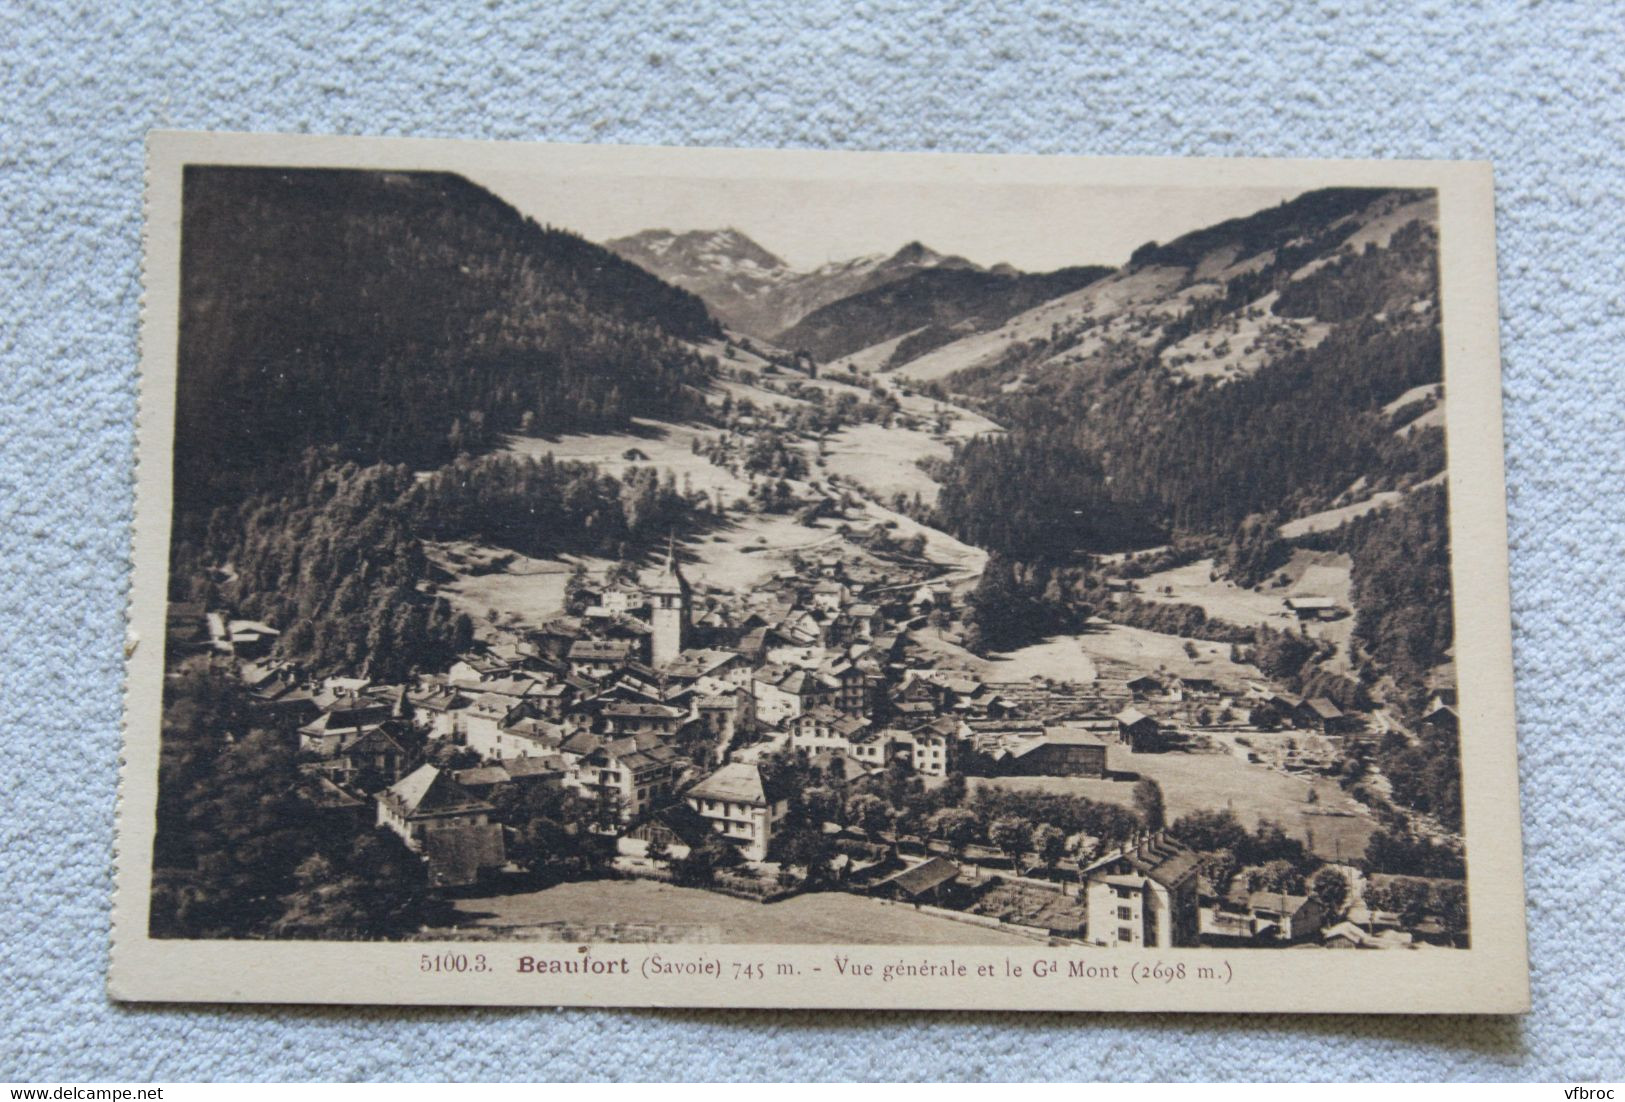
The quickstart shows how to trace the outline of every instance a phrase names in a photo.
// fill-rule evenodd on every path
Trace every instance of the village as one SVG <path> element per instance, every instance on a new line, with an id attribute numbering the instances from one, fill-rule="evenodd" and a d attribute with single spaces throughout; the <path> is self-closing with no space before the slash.
<path id="1" fill-rule="evenodd" d="M 1334 779 L 1353 753 L 1382 733 L 1383 720 L 1281 692 L 1266 680 L 1184 676 L 1101 660 L 1091 680 L 992 680 L 946 661 L 938 639 L 957 614 L 955 589 L 938 570 L 905 557 L 864 554 L 852 541 L 797 560 L 744 594 L 691 585 L 673 538 L 638 576 L 572 577 L 566 607 L 538 627 L 488 632 L 449 668 L 405 684 L 377 684 L 363 675 L 315 677 L 273 656 L 277 628 L 191 603 L 170 605 L 170 647 L 234 668 L 259 714 L 297 734 L 302 793 L 337 831 L 390 830 L 425 863 L 430 884 L 468 914 L 498 899 L 548 900 L 593 881 L 642 883 L 642 903 L 657 912 L 701 892 L 788 914 L 793 899 L 844 899 L 829 931 L 789 933 L 815 940 L 863 941 L 863 924 L 907 911 L 921 939 L 968 942 L 1014 938 L 1094 946 L 1410 948 L 1457 943 L 1463 930 L 1429 899 L 1427 882 L 1363 873 L 1356 843 L 1328 854 L 1283 838 L 1314 870 L 1216 866 L 1166 829 L 1178 810 L 1204 810 L 1174 788 L 1181 777 L 1236 776 L 1238 787 L 1296 786 L 1306 794 L 1298 822 L 1370 834 L 1367 810 L 1340 793 Z M 552 915 L 544 905 L 506 923 L 439 930 L 438 936 L 561 936 L 585 927 L 610 940 L 684 931 L 682 915 L 593 915 L 590 897 L 583 913 Z M 565 798 L 586 811 L 550 837 L 592 841 L 600 855 L 536 888 L 537 838 L 514 808 L 558 807 Z M 1010 802 L 1081 797 L 1119 814 L 1093 830 L 1056 828 Z M 1348 615 L 1326 598 L 1284 600 L 1282 615 L 1304 622 Z M 1425 722 L 1454 725 L 1454 695 L 1441 690 Z"/>

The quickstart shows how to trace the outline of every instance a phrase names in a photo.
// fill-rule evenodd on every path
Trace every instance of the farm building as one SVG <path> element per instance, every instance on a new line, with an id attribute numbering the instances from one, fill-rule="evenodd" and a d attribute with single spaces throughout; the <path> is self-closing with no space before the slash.
<path id="1" fill-rule="evenodd" d="M 1326 621 L 1339 619 L 1347 615 L 1346 610 L 1339 606 L 1333 598 L 1321 596 L 1288 597 L 1284 603 L 1289 610 L 1293 612 L 1299 621 Z"/>
<path id="2" fill-rule="evenodd" d="M 995 756 L 1002 773 L 1021 776 L 1076 776 L 1103 777 L 1106 773 L 1107 744 L 1086 732 L 1064 728 L 1046 728 L 1040 737 L 1012 746 L 1005 754 Z"/>

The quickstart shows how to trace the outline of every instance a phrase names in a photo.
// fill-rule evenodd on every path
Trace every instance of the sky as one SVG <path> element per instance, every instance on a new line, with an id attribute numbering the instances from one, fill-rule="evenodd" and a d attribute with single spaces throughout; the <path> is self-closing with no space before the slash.
<path id="1" fill-rule="evenodd" d="M 958 254 L 986 267 L 1004 261 L 1030 272 L 1079 264 L 1122 264 L 1134 249 L 1150 240 L 1166 242 L 1188 231 L 1265 208 L 1302 193 L 1303 188 L 1215 187 L 1198 181 L 1173 186 L 1127 187 L 951 181 L 851 181 L 834 185 L 826 180 L 730 176 L 542 175 L 489 169 L 467 174 L 538 221 L 572 230 L 598 242 L 652 228 L 680 231 L 736 228 L 795 268 L 807 269 L 828 261 L 876 253 L 889 254 L 916 239 L 943 254 Z"/>

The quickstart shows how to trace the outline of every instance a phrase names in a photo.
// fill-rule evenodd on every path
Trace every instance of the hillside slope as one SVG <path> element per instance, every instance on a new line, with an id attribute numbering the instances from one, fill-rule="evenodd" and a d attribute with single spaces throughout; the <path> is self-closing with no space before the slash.
<path id="1" fill-rule="evenodd" d="M 1310 306 L 1304 295 L 1319 269 L 1370 246 L 1386 246 L 1395 232 L 1410 223 L 1436 228 L 1437 206 L 1431 193 L 1356 189 L 1325 189 L 1253 215 L 1202 229 L 1164 245 L 1148 243 L 1114 274 L 1013 317 L 998 328 L 966 337 L 914 359 L 899 369 L 907 377 L 926 382 L 972 368 L 1015 388 L 1028 372 L 1051 367 L 1087 367 L 1103 358 L 1152 353 L 1163 364 L 1192 377 L 1238 378 L 1285 354 L 1316 346 L 1336 322 L 1382 312 L 1385 306 L 1359 294 L 1346 296 L 1337 316 L 1322 316 L 1326 301 Z M 1398 305 L 1409 306 L 1425 296 L 1412 295 Z M 1347 279 L 1335 291 L 1345 296 Z"/>
<path id="2" fill-rule="evenodd" d="M 810 352 L 815 358 L 825 362 L 903 337 L 888 354 L 884 367 L 894 367 L 971 332 L 990 329 L 1044 301 L 1066 294 L 1113 273 L 1111 268 L 1077 267 L 1036 274 L 939 267 L 919 271 L 905 278 L 837 300 L 810 313 L 775 338 L 781 346 Z"/>
<path id="3" fill-rule="evenodd" d="M 974 269 L 975 265 L 960 257 L 942 255 L 915 241 L 891 254 L 876 254 L 828 263 L 807 271 L 794 269 L 739 231 L 731 229 L 677 233 L 659 228 L 608 241 L 603 246 L 668 282 L 702 297 L 716 316 L 731 327 L 756 339 L 771 340 L 812 312 L 839 299 L 906 278 L 920 271 L 939 268 Z"/>
<path id="4" fill-rule="evenodd" d="M 681 408 L 689 380 L 703 375 L 703 362 L 686 343 L 721 333 L 701 301 L 575 235 L 539 226 L 487 191 L 452 174 L 191 167 L 185 175 L 175 497 L 183 518 L 255 490 L 287 483 L 307 447 L 331 448 L 342 458 L 432 466 L 487 443 L 490 434 L 528 419 L 537 426 L 615 425 L 644 409 Z"/>
<path id="5" fill-rule="evenodd" d="M 1432 196 L 1421 193 L 1340 189 L 1311 193 L 1281 206 L 1138 251 L 1122 271 L 1013 319 L 998 331 L 956 342 L 899 369 L 904 377 L 941 377 L 948 389 L 969 396 L 1011 435 L 963 448 L 944 479 L 943 523 L 1016 555 L 1055 558 L 1092 547 L 1089 532 L 1115 532 L 1120 542 L 1136 531 L 1226 535 L 1252 513 L 1288 520 L 1325 508 L 1357 482 L 1366 496 L 1424 481 L 1443 468 L 1442 426 L 1433 423 L 1396 435 L 1387 405 L 1442 380 L 1437 293 L 1437 237 Z M 1053 508 L 1037 497 L 1025 506 L 1020 488 L 1033 471 L 1044 475 L 1034 486 L 1065 480 L 1080 520 L 1056 532 Z M 1116 517 L 1103 531 L 1094 520 Z"/>

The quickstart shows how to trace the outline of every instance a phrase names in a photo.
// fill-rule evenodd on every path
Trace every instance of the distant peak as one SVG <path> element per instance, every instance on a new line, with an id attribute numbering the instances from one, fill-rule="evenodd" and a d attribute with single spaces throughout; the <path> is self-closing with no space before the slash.
<path id="1" fill-rule="evenodd" d="M 918 240 L 914 240 L 901 247 L 890 259 L 890 263 L 929 264 L 941 259 L 941 255 L 926 246 Z"/>

